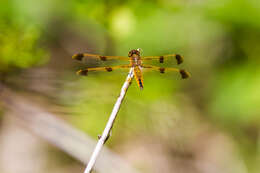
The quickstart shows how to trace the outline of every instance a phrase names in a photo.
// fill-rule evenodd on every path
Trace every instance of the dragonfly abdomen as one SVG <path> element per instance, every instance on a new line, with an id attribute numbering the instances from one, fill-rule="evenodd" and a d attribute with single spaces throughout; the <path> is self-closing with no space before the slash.
<path id="1" fill-rule="evenodd" d="M 134 75 L 137 83 L 141 90 L 142 88 L 143 90 L 143 78 L 141 68 L 139 66 L 135 66 L 137 67 L 134 67 Z"/>

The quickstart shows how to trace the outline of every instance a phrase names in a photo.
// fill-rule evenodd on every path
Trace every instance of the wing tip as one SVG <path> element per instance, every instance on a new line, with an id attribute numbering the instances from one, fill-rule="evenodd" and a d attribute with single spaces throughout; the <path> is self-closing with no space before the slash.
<path id="1" fill-rule="evenodd" d="M 75 59 L 81 61 L 83 59 L 84 55 L 83 53 L 77 53 L 79 54 L 74 54 L 72 57 L 72 59 Z"/>
<path id="2" fill-rule="evenodd" d="M 75 73 L 78 75 L 87 76 L 88 74 L 88 70 L 87 69 L 85 70 L 80 70 Z"/>
<path id="3" fill-rule="evenodd" d="M 178 54 L 176 54 L 176 58 L 177 62 L 178 65 L 182 63 L 183 63 L 183 56 L 182 56 Z"/>
<path id="4" fill-rule="evenodd" d="M 182 79 L 186 79 L 190 77 L 191 76 L 190 73 L 183 69 L 181 69 L 180 72 Z"/>

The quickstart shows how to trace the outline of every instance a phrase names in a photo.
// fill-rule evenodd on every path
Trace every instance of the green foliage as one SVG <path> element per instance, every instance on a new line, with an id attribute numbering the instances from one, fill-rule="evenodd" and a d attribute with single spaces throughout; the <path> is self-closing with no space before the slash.
<path id="1" fill-rule="evenodd" d="M 30 67 L 36 65 L 40 65 L 46 62 L 47 58 L 46 50 L 40 47 L 39 40 L 41 36 L 41 31 L 36 24 L 27 22 L 25 16 L 16 16 L 20 13 L 14 8 L 17 6 L 13 6 L 12 1 L 8 2 L 5 1 L 5 5 L 0 7 L 0 58 L 0 71 L 3 72 L 9 71 L 15 69 L 22 69 Z"/>
<path id="2" fill-rule="evenodd" d="M 253 65 L 246 65 L 235 68 L 231 70 L 226 70 L 216 76 L 216 90 L 213 96 L 215 98 L 212 104 L 213 115 L 218 115 L 217 119 L 223 119 L 224 123 L 231 124 L 235 124 L 245 126 L 250 126 L 250 124 L 255 123 L 260 121 L 260 117 L 258 116 L 258 112 L 260 112 L 260 107 L 258 106 L 260 101 L 260 93 L 259 89 L 260 83 L 260 72 L 258 68 Z M 221 83 L 217 82 L 221 80 Z"/>
<path id="3" fill-rule="evenodd" d="M 1 71 L 7 71 L 13 68 L 26 68 L 30 67 L 34 65 L 38 65 L 42 64 L 46 62 L 46 54 L 44 50 L 40 48 L 38 48 L 38 46 L 37 42 L 39 38 L 39 31 L 35 28 L 31 27 L 25 28 L 11 28 L 11 26 L 6 26 L 5 29 L 0 30 L 3 32 L 0 35 L 0 53 L 1 58 L 0 61 L 0 65 Z"/>

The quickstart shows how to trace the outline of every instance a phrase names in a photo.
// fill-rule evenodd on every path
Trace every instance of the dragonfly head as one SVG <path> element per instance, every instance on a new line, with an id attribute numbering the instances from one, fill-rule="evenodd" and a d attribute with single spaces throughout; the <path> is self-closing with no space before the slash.
<path id="1" fill-rule="evenodd" d="M 134 54 L 140 56 L 140 53 L 141 49 L 134 49 L 130 51 L 129 50 L 128 57 L 130 57 L 134 55 Z"/>

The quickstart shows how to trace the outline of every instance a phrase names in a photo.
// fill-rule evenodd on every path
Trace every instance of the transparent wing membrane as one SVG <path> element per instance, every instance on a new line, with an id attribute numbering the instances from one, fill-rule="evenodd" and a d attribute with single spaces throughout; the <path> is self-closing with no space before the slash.
<path id="1" fill-rule="evenodd" d="M 121 65 L 119 66 L 113 66 L 109 67 L 111 66 L 104 67 L 88 68 L 77 71 L 78 76 L 79 75 L 82 75 L 87 76 L 89 72 L 99 72 L 97 71 L 110 72 L 116 70 L 122 69 L 122 70 L 131 68 L 131 66 L 129 65 Z"/>
<path id="2" fill-rule="evenodd" d="M 176 72 L 180 74 L 183 79 L 189 78 L 191 76 L 190 73 L 183 69 L 173 68 L 167 68 L 155 66 L 149 65 L 142 65 L 142 69 L 143 67 L 145 71 L 146 70 L 157 71 L 161 73 Z"/>
<path id="3" fill-rule="evenodd" d="M 89 67 L 98 67 L 98 66 L 102 67 L 116 65 L 125 65 L 129 64 L 130 60 L 130 58 L 121 56 L 104 56 L 92 54 L 86 53 L 80 53 L 73 55 L 73 57 L 72 58 L 76 60 L 81 61 L 81 62 Z"/>
<path id="4" fill-rule="evenodd" d="M 114 60 L 120 60 L 129 61 L 129 58 L 128 57 L 118 56 L 104 56 L 92 54 L 86 53 L 77 53 L 79 54 L 74 54 L 72 58 L 77 60 L 79 61 L 83 61 L 87 59 L 93 59 L 101 61 Z"/>
<path id="5" fill-rule="evenodd" d="M 179 65 L 179 64 L 183 63 L 183 57 L 181 55 L 177 54 L 169 54 L 171 55 L 155 56 L 145 56 L 141 58 L 144 63 L 148 63 L 153 62 L 158 63 L 165 64 L 169 63 L 172 64 L 174 63 Z"/>

